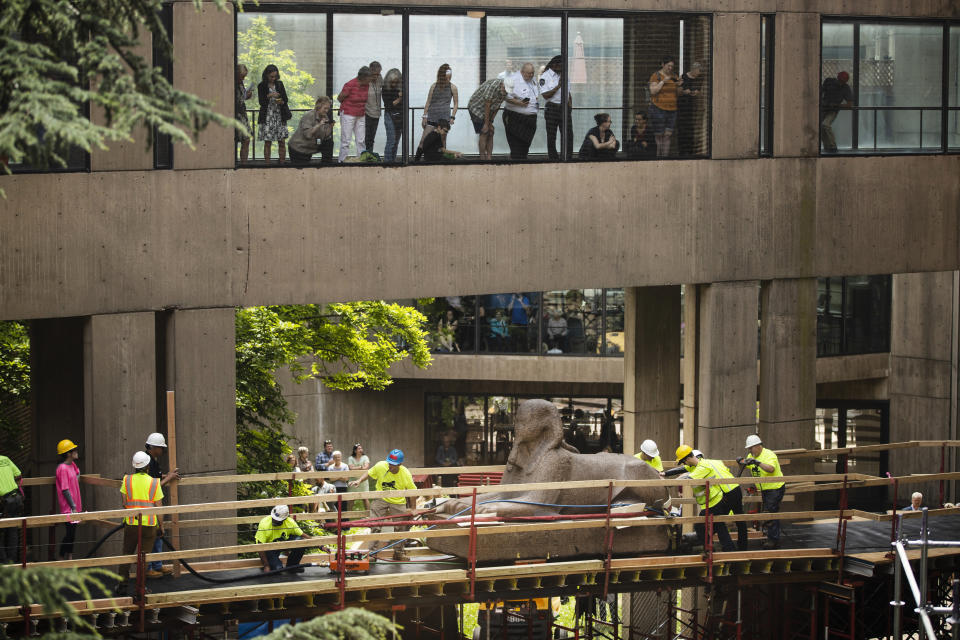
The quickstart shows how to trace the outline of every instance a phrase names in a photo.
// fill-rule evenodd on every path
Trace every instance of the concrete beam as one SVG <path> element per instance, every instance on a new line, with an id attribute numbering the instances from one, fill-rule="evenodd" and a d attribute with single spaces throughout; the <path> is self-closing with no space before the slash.
<path id="1" fill-rule="evenodd" d="M 625 325 L 623 451 L 628 454 L 638 453 L 641 442 L 648 438 L 653 439 L 665 455 L 678 444 L 680 409 L 680 329 L 681 317 L 679 284 L 674 286 L 629 288 L 625 292 Z"/>
<path id="2" fill-rule="evenodd" d="M 760 15 L 755 13 L 721 13 L 714 15 L 713 32 L 712 159 L 723 159 L 757 157 L 759 146 L 759 103 L 757 99 L 760 89 Z"/>
<path id="3" fill-rule="evenodd" d="M 816 13 L 777 13 L 775 20 L 774 98 L 773 105 L 773 150 L 775 156 L 812 157 L 819 155 L 819 79 L 820 57 L 820 16 Z"/>
<path id="4" fill-rule="evenodd" d="M 746 436 L 756 431 L 757 359 L 758 283 L 754 281 L 707 284 L 701 287 L 699 327 L 700 340 L 698 388 L 698 419 L 695 443 L 709 458 L 730 458 L 742 454 L 742 443 Z"/>

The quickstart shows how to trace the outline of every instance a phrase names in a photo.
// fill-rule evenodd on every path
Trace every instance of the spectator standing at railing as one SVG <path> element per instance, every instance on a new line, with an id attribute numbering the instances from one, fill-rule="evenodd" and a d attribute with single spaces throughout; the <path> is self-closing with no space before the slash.
<path id="1" fill-rule="evenodd" d="M 370 466 L 369 456 L 365 455 L 362 445 L 357 442 L 353 447 L 352 454 L 348 458 L 347 463 L 350 470 L 367 470 Z M 356 486 L 351 485 L 348 481 L 348 491 L 364 492 L 369 491 L 368 482 L 365 481 Z M 370 506 L 369 499 L 363 498 L 364 509 L 369 510 Z"/>
<path id="2" fill-rule="evenodd" d="M 321 153 L 321 163 L 327 164 L 333 162 L 333 123 L 330 112 L 332 105 L 331 99 L 325 96 L 317 97 L 314 109 L 304 113 L 295 132 L 289 142 L 289 148 L 291 163 L 302 165 L 309 164 L 314 154 Z"/>
<path id="3" fill-rule="evenodd" d="M 837 145 L 833 130 L 832 124 L 838 115 L 840 109 L 850 109 L 854 101 L 852 91 L 848 84 L 849 78 L 849 73 L 845 71 L 840 71 L 835 78 L 827 78 L 823 80 L 820 93 L 821 115 L 821 135 L 823 150 L 828 153 L 836 153 Z"/>
<path id="4" fill-rule="evenodd" d="M 311 472 L 314 470 L 313 465 L 309 458 L 309 448 L 305 446 L 299 446 L 297 454 L 297 466 L 301 472 Z"/>
<path id="5" fill-rule="evenodd" d="M 13 518 L 23 516 L 23 495 L 19 485 L 21 478 L 21 472 L 14 462 L 8 457 L 0 455 L 0 518 Z M 0 564 L 15 563 L 19 562 L 19 528 L 11 527 L 0 529 Z"/>
<path id="6" fill-rule="evenodd" d="M 563 113 L 561 108 L 562 92 L 562 77 L 563 59 L 559 55 L 553 57 L 548 63 L 546 69 L 540 78 L 539 82 L 541 94 L 545 101 L 545 117 L 548 157 L 553 160 L 559 160 L 559 155 L 556 145 L 557 132 L 562 128 Z M 572 154 L 573 135 L 572 120 L 572 97 L 569 90 L 569 80 L 567 80 L 567 108 L 568 118 L 566 132 L 561 140 L 561 145 L 565 138 L 567 145 L 566 159 L 570 158 Z"/>
<path id="7" fill-rule="evenodd" d="M 507 140 L 510 150 L 510 159 L 521 160 L 528 158 L 529 149 L 536 131 L 540 92 L 534 77 L 534 65 L 528 62 L 524 64 L 519 73 L 514 77 L 513 84 L 506 97 L 503 118 Z"/>
<path id="8" fill-rule="evenodd" d="M 650 103 L 648 113 L 657 147 L 657 157 L 664 157 L 669 154 L 672 134 L 676 126 L 678 105 L 677 100 L 682 81 L 675 76 L 675 57 L 668 55 L 661 58 L 661 68 L 650 76 L 649 83 Z"/>
<path id="9" fill-rule="evenodd" d="M 478 149 L 481 160 L 492 160 L 492 154 L 494 134 L 494 119 L 507 94 L 503 77 L 498 77 L 485 81 L 473 94 L 468 103 L 468 112 L 475 130 L 478 135 Z"/>
<path id="10" fill-rule="evenodd" d="M 324 440 L 323 449 L 317 454 L 314 466 L 317 471 L 323 470 L 332 459 L 332 454 L 334 450 L 333 445 L 331 440 Z"/>
<path id="11" fill-rule="evenodd" d="M 681 84 L 678 94 L 678 144 L 680 156 L 692 156 L 696 151 L 694 133 L 697 127 L 698 103 L 698 97 L 700 93 L 702 66 L 699 62 L 693 62 L 688 70 L 681 75 Z"/>
<path id="12" fill-rule="evenodd" d="M 57 451 L 61 458 L 61 462 L 56 469 L 55 484 L 60 513 L 66 514 L 82 512 L 82 503 L 79 485 L 80 470 L 76 462 L 78 455 L 77 445 L 67 438 L 58 442 Z M 72 560 L 76 529 L 79 523 L 75 521 L 66 521 L 66 532 L 61 544 L 58 555 L 60 560 Z"/>
<path id="13" fill-rule="evenodd" d="M 364 66 L 359 69 L 356 77 L 348 81 L 343 87 L 337 97 L 340 104 L 339 113 L 340 117 L 341 131 L 339 162 L 343 163 L 349 154 L 350 143 L 353 138 L 356 144 L 358 157 L 366 150 L 365 141 L 365 118 L 369 89 L 370 72 L 369 67 Z"/>
<path id="14" fill-rule="evenodd" d="M 903 508 L 902 511 L 920 511 L 922 507 L 923 498 L 923 494 L 920 492 L 914 492 L 911 496 L 911 504 Z"/>
<path id="15" fill-rule="evenodd" d="M 780 511 L 780 507 L 785 491 L 785 484 L 782 480 L 782 473 L 778 459 L 774 452 L 764 447 L 759 435 L 753 434 L 746 438 L 745 447 L 750 455 L 746 458 L 739 458 L 738 462 L 749 467 L 753 477 L 767 480 L 756 485 L 761 492 L 762 498 L 762 511 L 766 513 L 776 513 Z M 764 543 L 764 548 L 769 549 L 779 548 L 781 528 L 779 520 L 770 520 L 765 523 L 767 539 Z"/>
<path id="16" fill-rule="evenodd" d="M 397 150 L 403 131 L 403 107 L 402 74 L 398 69 L 394 68 L 387 72 L 383 85 L 382 94 L 383 110 L 386 135 L 386 145 L 384 155 L 384 162 L 391 163 L 396 161 Z"/>
<path id="17" fill-rule="evenodd" d="M 373 61 L 368 65 L 370 73 L 369 78 L 367 100 L 365 106 L 365 130 L 364 137 L 366 150 L 373 151 L 375 138 L 381 114 L 381 98 L 384 80 L 381 74 L 382 66 L 378 61 Z"/>
<path id="18" fill-rule="evenodd" d="M 279 79 L 279 70 L 275 65 L 271 64 L 265 67 L 262 76 L 262 80 L 258 85 L 258 97 L 260 108 L 258 123 L 260 127 L 260 138 L 264 143 L 264 158 L 269 164 L 272 145 L 275 140 L 278 144 L 278 158 L 280 163 L 284 163 L 286 152 L 286 140 L 289 135 L 287 128 L 287 122 L 293 117 L 288 105 L 288 100 L 284 85 Z"/>
<path id="19" fill-rule="evenodd" d="M 452 82 L 452 70 L 449 64 L 444 63 L 438 68 L 436 80 L 429 88 L 424 108 L 424 112 L 421 123 L 423 128 L 423 133 L 418 148 L 418 152 L 422 148 L 427 137 L 438 125 L 442 121 L 448 122 L 449 127 L 453 125 L 458 108 L 458 89 Z M 443 132 L 441 148 L 445 148 L 445 143 L 446 134 Z"/>
<path id="20" fill-rule="evenodd" d="M 245 86 L 245 79 L 248 73 L 247 67 L 241 63 L 236 66 L 235 83 L 235 117 L 238 122 L 243 125 L 245 130 L 235 129 L 235 142 L 240 144 L 240 163 L 243 164 L 248 161 L 250 138 L 246 102 L 252 96 L 253 90 Z"/>

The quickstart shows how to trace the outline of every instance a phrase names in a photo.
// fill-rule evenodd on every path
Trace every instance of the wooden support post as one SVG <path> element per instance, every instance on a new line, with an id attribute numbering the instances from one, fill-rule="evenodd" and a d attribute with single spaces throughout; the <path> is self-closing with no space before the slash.
<path id="1" fill-rule="evenodd" d="M 142 521 L 143 517 L 143 513 L 139 513 L 137 521 L 136 589 L 138 599 L 139 617 L 139 632 L 143 634 L 145 626 L 145 559 L 142 541 L 143 525 Z M 127 579 L 129 580 L 129 573 Z"/>
<path id="2" fill-rule="evenodd" d="M 606 552 L 604 564 L 604 577 L 603 598 L 605 599 L 608 593 L 610 566 L 611 562 L 613 535 L 613 531 L 611 527 L 611 514 L 612 504 L 613 484 L 611 481 L 608 485 L 608 498 L 606 508 L 605 537 L 605 542 Z"/>
<path id="3" fill-rule="evenodd" d="M 166 393 L 168 459 L 170 470 L 178 469 L 177 456 L 175 414 L 175 392 L 169 389 Z M 170 544 L 176 549 L 180 550 L 179 527 L 179 514 L 173 513 L 171 517 L 169 539 Z M 174 480 L 168 487 L 167 493 L 170 497 L 170 504 L 174 506 L 179 505 L 178 486 L 178 480 Z M 181 577 L 181 561 L 174 559 L 173 564 L 173 577 Z"/>
<path id="4" fill-rule="evenodd" d="M 893 558 L 895 554 L 893 550 L 893 544 L 896 540 L 897 526 L 897 507 L 898 485 L 898 480 L 894 478 L 892 479 L 893 487 L 892 509 L 891 526 L 891 534 L 890 538 L 891 546 L 891 550 L 886 553 L 886 557 Z"/>
<path id="5" fill-rule="evenodd" d="M 938 508 L 943 508 L 945 484 L 943 479 L 941 478 L 939 482 L 939 493 Z M 939 473 L 942 474 L 945 472 L 945 457 L 946 443 L 944 442 L 941 446 L 941 456 Z"/>
<path id="6" fill-rule="evenodd" d="M 470 535 L 468 543 L 468 558 L 469 566 L 468 571 L 470 578 L 470 601 L 474 600 L 475 596 L 477 541 L 476 521 L 475 523 L 477 494 L 475 486 L 472 493 L 472 501 L 470 527 Z"/>
<path id="7" fill-rule="evenodd" d="M 713 578 L 713 522 L 712 513 L 709 505 L 710 501 L 710 481 L 706 479 L 704 491 L 705 517 L 704 549 L 706 558 L 707 568 L 707 582 L 712 584 Z"/>
<path id="8" fill-rule="evenodd" d="M 837 576 L 837 583 L 842 585 L 843 570 L 845 549 L 846 527 L 846 520 L 850 517 L 844 515 L 848 505 L 847 486 L 847 480 L 845 476 L 841 490 L 840 513 L 838 524 L 837 542 L 839 557 Z"/>

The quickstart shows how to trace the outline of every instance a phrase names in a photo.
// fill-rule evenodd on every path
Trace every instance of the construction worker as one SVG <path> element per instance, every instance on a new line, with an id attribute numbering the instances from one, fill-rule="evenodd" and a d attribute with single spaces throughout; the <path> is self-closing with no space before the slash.
<path id="1" fill-rule="evenodd" d="M 5 518 L 23 517 L 23 495 L 19 485 L 21 478 L 21 471 L 10 458 L 0 455 L 0 517 Z M 20 529 L 16 527 L 0 529 L 0 564 L 14 564 L 19 562 L 19 535 Z"/>
<path id="2" fill-rule="evenodd" d="M 681 445 L 676 451 L 677 462 L 685 467 L 691 479 L 710 479 L 709 495 L 705 496 L 706 492 L 702 486 L 699 492 L 695 490 L 694 495 L 701 508 L 699 515 L 704 515 L 708 507 L 713 515 L 727 515 L 731 509 L 724 499 L 725 493 L 718 481 L 721 477 L 716 468 L 693 455 L 693 449 L 688 445 Z M 714 524 L 714 529 L 718 536 L 723 551 L 734 551 L 735 549 L 725 523 L 718 522 Z M 705 525 L 697 522 L 694 527 L 701 544 L 705 539 Z M 725 485 L 733 488 L 737 485 Z"/>
<path id="3" fill-rule="evenodd" d="M 715 515 L 726 515 L 730 514 L 739 515 L 744 514 L 742 489 L 740 485 L 732 484 L 722 484 L 723 498 L 722 503 L 713 511 Z M 693 455 L 700 460 L 701 465 L 706 464 L 713 468 L 719 478 L 733 478 L 734 476 L 731 471 L 722 460 L 704 458 L 703 453 L 698 450 L 693 450 Z M 746 521 L 736 521 L 737 535 L 737 547 L 739 551 L 748 551 L 748 529 Z"/>
<path id="4" fill-rule="evenodd" d="M 759 435 L 753 434 L 746 438 L 745 448 L 749 451 L 749 458 L 738 458 L 738 463 L 746 465 L 750 468 L 752 476 L 758 478 L 783 478 L 778 458 L 774 452 L 764 447 Z M 780 507 L 785 491 L 785 483 L 781 480 L 774 480 L 755 484 L 762 495 L 762 512 L 769 513 L 776 513 L 780 511 Z M 762 546 L 766 549 L 774 549 L 780 547 L 780 537 L 781 529 L 779 520 L 770 520 L 765 523 L 767 538 Z"/>
<path id="5" fill-rule="evenodd" d="M 355 487 L 369 478 L 376 482 L 375 491 L 386 491 L 414 490 L 417 488 L 408 469 L 402 465 L 405 457 L 401 449 L 393 449 L 386 459 L 377 463 L 359 478 L 350 482 L 348 486 Z M 383 518 L 389 515 L 402 515 L 414 510 L 416 506 L 416 497 L 390 497 L 378 498 L 371 501 L 371 517 L 376 518 Z M 393 560 L 405 560 L 409 558 L 403 548 L 404 539 L 402 539 L 394 545 Z M 378 540 L 372 543 L 369 554 L 375 557 L 378 549 L 389 545 L 393 541 L 388 540 L 378 544 Z M 399 525 L 394 527 L 394 531 L 408 531 L 409 525 Z M 371 533 L 380 533 L 381 526 L 371 527 Z"/>
<path id="6" fill-rule="evenodd" d="M 82 509 L 82 504 L 79 486 L 79 479 L 80 471 L 76 461 L 79 457 L 77 445 L 67 438 L 58 442 L 57 451 L 61 457 L 61 461 L 56 470 L 55 483 L 60 512 L 64 514 L 79 513 Z M 76 529 L 79 523 L 75 521 L 67 521 L 66 526 L 66 533 L 59 549 L 59 558 L 72 560 Z"/>
<path id="7" fill-rule="evenodd" d="M 152 477 L 147 473 L 151 458 L 146 452 L 137 451 L 132 458 L 134 473 L 125 475 L 121 484 L 120 491 L 123 496 L 123 505 L 125 509 L 138 509 L 161 506 L 164 494 L 159 479 Z M 124 518 L 123 555 L 136 554 L 138 547 L 138 537 L 143 550 L 152 550 L 158 533 L 158 519 L 156 515 L 132 515 Z M 118 591 L 129 593 L 130 564 L 120 567 L 121 582 L 118 586 Z"/>
<path id="8" fill-rule="evenodd" d="M 269 515 L 265 517 L 259 522 L 255 538 L 255 543 L 269 543 L 279 541 L 310 539 L 314 537 L 304 533 L 290 515 L 288 506 L 283 504 L 274 506 Z M 282 569 L 284 565 L 280 559 L 280 550 L 259 551 L 263 572 L 276 571 Z M 297 567 L 291 571 L 298 573 L 304 572 L 304 567 L 299 567 L 306 548 L 301 547 L 288 550 L 286 567 Z"/>
<path id="9" fill-rule="evenodd" d="M 664 471 L 657 445 L 652 439 L 645 439 L 640 446 L 640 453 L 633 456 L 645 462 L 660 474 L 662 475 Z"/>
<path id="10" fill-rule="evenodd" d="M 163 435 L 159 433 L 151 433 L 146 440 L 144 451 L 150 455 L 150 461 L 148 475 L 159 480 L 162 487 L 180 478 L 179 469 L 174 469 L 164 474 L 161 469 L 160 460 L 167 451 L 168 447 Z M 173 570 L 171 565 L 164 565 L 159 560 L 148 563 L 147 578 L 156 578 L 172 574 Z M 153 544 L 152 552 L 158 553 L 163 550 L 161 537 L 163 533 L 162 525 L 163 521 L 161 517 L 158 535 Z"/>

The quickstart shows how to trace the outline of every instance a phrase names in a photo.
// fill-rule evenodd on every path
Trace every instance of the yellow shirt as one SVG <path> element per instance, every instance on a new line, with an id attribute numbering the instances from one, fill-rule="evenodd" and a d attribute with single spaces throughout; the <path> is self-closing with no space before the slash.
<path id="1" fill-rule="evenodd" d="M 714 471 L 717 478 L 733 478 L 734 476 L 730 470 L 722 461 L 713 459 L 701 459 L 700 464 L 708 464 Z M 728 493 L 736 488 L 739 485 L 733 484 L 724 484 L 719 486 L 724 493 Z"/>
<path id="2" fill-rule="evenodd" d="M 131 509 L 148 508 L 158 506 L 153 503 L 160 501 L 164 496 L 159 479 L 149 476 L 143 471 L 133 474 L 125 475 L 122 481 L 120 491 L 124 498 L 124 508 Z M 144 515 L 141 519 L 136 516 L 129 516 L 124 518 L 124 522 L 130 525 L 157 526 L 157 516 L 152 515 Z"/>
<path id="3" fill-rule="evenodd" d="M 269 514 L 259 522 L 255 538 L 255 543 L 268 543 L 302 536 L 303 532 L 292 518 L 288 517 L 283 522 L 278 525 L 274 524 L 273 518 Z"/>
<path id="4" fill-rule="evenodd" d="M 663 466 L 661 458 L 658 456 L 654 457 L 650 460 L 644 460 L 641 453 L 634 454 L 634 457 L 650 465 L 654 469 L 659 472 L 663 473 Z"/>
<path id="5" fill-rule="evenodd" d="M 700 460 L 697 466 L 693 467 L 685 465 L 692 479 L 714 479 L 718 477 L 716 471 L 708 464 L 703 464 L 710 461 Z M 718 484 L 711 482 L 709 493 L 709 507 L 713 507 L 723 498 L 723 492 Z M 704 504 L 704 486 L 694 487 L 694 496 L 701 508 Z"/>
<path id="6" fill-rule="evenodd" d="M 758 466 L 751 467 L 751 475 L 759 478 L 782 477 L 782 473 L 777 456 L 773 451 L 763 448 L 760 453 L 754 458 L 759 462 L 772 466 L 774 471 L 768 473 Z M 760 491 L 778 489 L 784 486 L 784 481 L 762 482 L 756 485 Z"/>
<path id="7" fill-rule="evenodd" d="M 412 476 L 407 468 L 400 465 L 397 473 L 391 473 L 389 470 L 389 465 L 385 460 L 379 462 L 372 467 L 369 472 L 369 478 L 373 479 L 376 483 L 376 491 L 383 491 L 414 490 L 417 488 L 413 481 Z M 388 497 L 382 498 L 385 502 L 393 504 L 406 504 L 406 499 L 402 497 Z"/>
<path id="8" fill-rule="evenodd" d="M 21 476 L 21 472 L 14 462 L 7 457 L 0 455 L 0 497 L 10 493 L 18 488 L 15 478 Z"/>

